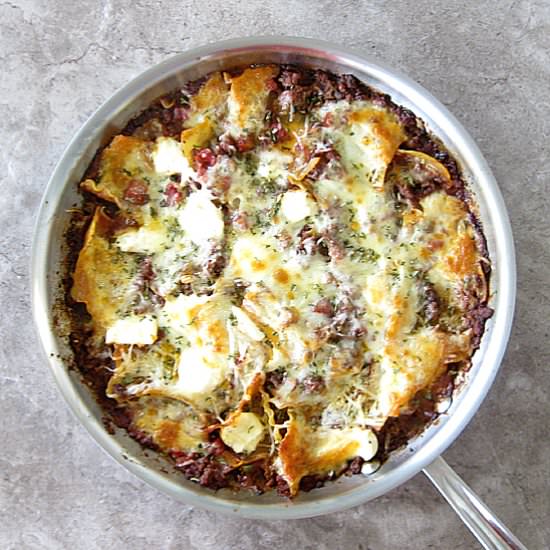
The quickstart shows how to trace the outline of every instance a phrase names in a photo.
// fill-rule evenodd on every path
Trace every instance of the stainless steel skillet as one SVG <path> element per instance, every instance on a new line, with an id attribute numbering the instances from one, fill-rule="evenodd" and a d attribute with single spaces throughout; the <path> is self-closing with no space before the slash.
<path id="1" fill-rule="evenodd" d="M 515 301 L 516 270 L 512 235 L 506 209 L 496 182 L 485 160 L 472 139 L 456 119 L 427 91 L 403 75 L 365 57 L 329 43 L 309 39 L 280 37 L 263 37 L 226 41 L 181 53 L 148 70 L 118 91 L 93 114 L 71 141 L 58 164 L 45 191 L 36 226 L 33 250 L 32 279 L 33 311 L 38 334 L 61 392 L 76 415 L 99 444 L 120 463 L 148 483 L 183 502 L 220 512 L 261 519 L 304 518 L 346 509 L 382 495 L 423 470 L 443 494 L 485 548 L 524 548 L 521 544 L 461 481 L 439 456 L 458 436 L 480 406 L 498 371 L 509 337 Z M 77 374 L 67 368 L 70 351 L 66 342 L 63 318 L 51 313 L 59 292 L 60 266 L 64 256 L 63 236 L 69 217 L 67 210 L 80 200 L 76 186 L 98 147 L 155 98 L 189 80 L 197 79 L 209 72 L 245 64 L 266 62 L 303 64 L 338 72 L 352 73 L 365 82 L 391 95 L 394 101 L 409 108 L 426 122 L 430 130 L 440 138 L 458 161 L 477 201 L 493 267 L 490 305 L 494 310 L 466 381 L 446 413 L 420 436 L 409 442 L 407 447 L 396 453 L 374 474 L 341 479 L 289 502 L 271 494 L 259 496 L 221 491 L 214 493 L 185 480 L 159 458 L 145 455 L 139 445 L 124 433 L 108 434 L 101 420 L 102 412 Z"/>

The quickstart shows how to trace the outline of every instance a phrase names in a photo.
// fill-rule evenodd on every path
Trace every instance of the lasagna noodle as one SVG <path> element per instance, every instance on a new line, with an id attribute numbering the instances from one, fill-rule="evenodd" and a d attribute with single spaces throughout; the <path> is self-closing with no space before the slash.
<path id="1" fill-rule="evenodd" d="M 75 301 L 84 303 L 93 320 L 95 330 L 101 335 L 119 319 L 120 311 L 125 310 L 132 280 L 137 268 L 136 260 L 132 255 L 123 254 L 110 244 L 109 239 L 114 227 L 113 221 L 104 213 L 103 209 L 97 207 L 85 237 L 84 244 L 80 252 L 73 275 L 72 297 Z"/>
<path id="2" fill-rule="evenodd" d="M 278 467 L 281 474 L 288 483 L 291 497 L 298 492 L 300 482 L 305 476 L 312 475 L 322 476 L 331 473 L 338 474 L 350 459 L 361 455 L 363 459 L 370 460 L 377 452 L 377 440 L 371 429 L 351 428 L 340 429 L 323 427 L 313 428 L 307 418 L 299 412 L 291 412 L 286 434 L 279 447 Z"/>
<path id="3" fill-rule="evenodd" d="M 178 400 L 150 397 L 142 397 L 139 402 L 139 406 L 135 407 L 135 402 L 129 402 L 128 407 L 135 408 L 134 423 L 135 428 L 151 436 L 154 443 L 163 449 L 173 451 L 195 452 L 200 450 L 208 441 L 207 433 L 203 430 L 203 421 L 193 408 Z"/>
<path id="4" fill-rule="evenodd" d="M 99 178 L 97 182 L 91 179 L 84 180 L 81 185 L 83 189 L 94 194 L 103 199 L 114 203 L 121 209 L 131 209 L 131 205 L 124 199 L 127 188 L 134 181 L 146 182 L 146 178 L 152 174 L 153 169 L 150 159 L 150 143 L 131 136 L 117 135 L 101 154 L 99 165 Z"/>
<path id="5" fill-rule="evenodd" d="M 230 79 L 231 85 L 229 100 L 228 122 L 237 134 L 257 132 L 263 124 L 269 91 L 268 82 L 278 74 L 278 68 L 270 65 L 262 67 L 245 69 L 239 76 Z"/>
<path id="6" fill-rule="evenodd" d="M 191 110 L 191 114 L 200 114 L 204 116 L 213 115 L 217 115 L 223 112 L 226 106 L 228 92 L 228 88 L 220 72 L 214 72 L 201 87 L 197 94 L 193 95 L 190 102 Z"/>

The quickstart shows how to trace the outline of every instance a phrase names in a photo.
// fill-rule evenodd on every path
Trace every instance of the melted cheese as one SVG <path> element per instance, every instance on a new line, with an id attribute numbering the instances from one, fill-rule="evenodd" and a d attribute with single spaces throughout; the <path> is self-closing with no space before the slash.
<path id="1" fill-rule="evenodd" d="M 257 341 L 262 341 L 265 337 L 265 335 L 250 318 L 248 314 L 242 309 L 236 306 L 232 306 L 231 310 L 236 319 L 237 327 L 244 333 L 249 336 L 252 340 Z"/>
<path id="2" fill-rule="evenodd" d="M 292 156 L 277 149 L 263 149 L 258 154 L 258 160 L 257 175 L 261 177 L 276 180 L 285 180 L 288 176 L 290 167 L 293 161 Z"/>
<path id="3" fill-rule="evenodd" d="M 142 253 L 151 254 L 156 252 L 161 249 L 166 241 L 166 232 L 164 226 L 156 220 L 143 226 L 136 230 L 132 230 L 119 234 L 116 239 L 115 243 L 118 248 L 124 252 Z"/>
<path id="4" fill-rule="evenodd" d="M 183 397 L 191 401 L 195 401 L 203 399 L 220 385 L 225 378 L 226 372 L 215 355 L 211 357 L 206 353 L 202 352 L 200 348 L 195 348 L 191 347 L 182 351 L 179 359 L 178 368 L 178 381 L 174 388 L 175 391 Z"/>

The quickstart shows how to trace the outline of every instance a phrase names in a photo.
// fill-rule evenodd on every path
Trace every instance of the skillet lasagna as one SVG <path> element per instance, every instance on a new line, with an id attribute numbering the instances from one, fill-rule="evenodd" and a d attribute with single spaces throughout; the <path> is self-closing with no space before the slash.
<path id="1" fill-rule="evenodd" d="M 484 240 L 468 191 L 451 156 L 412 113 L 351 76 L 292 66 L 267 65 L 214 74 L 158 99 L 99 151 L 80 185 L 85 205 L 75 212 L 69 240 L 72 251 L 67 299 L 71 312 L 71 341 L 78 367 L 96 391 L 111 420 L 142 444 L 166 454 L 187 478 L 214 489 L 247 487 L 259 492 L 273 488 L 290 497 L 340 475 L 370 471 L 437 416 L 441 400 L 449 397 L 458 378 L 468 367 L 491 311 L 487 306 L 489 263 Z"/>

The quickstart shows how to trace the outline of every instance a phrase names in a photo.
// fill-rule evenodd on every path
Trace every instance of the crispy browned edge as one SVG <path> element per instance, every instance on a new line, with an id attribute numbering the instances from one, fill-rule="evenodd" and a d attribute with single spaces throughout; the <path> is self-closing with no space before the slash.
<path id="1" fill-rule="evenodd" d="M 62 245 L 66 253 L 58 272 L 61 276 L 53 316 L 55 328 L 67 341 L 73 353 L 63 358 L 68 368 L 79 372 L 83 381 L 90 389 L 104 412 L 104 423 L 109 433 L 114 433 L 115 427 L 123 428 L 143 446 L 157 450 L 150 437 L 132 427 L 131 418 L 115 401 L 106 397 L 105 390 L 109 377 L 109 372 L 88 355 L 86 344 L 88 338 L 83 321 L 90 318 L 84 305 L 76 303 L 71 299 L 72 274 L 94 209 L 99 204 L 113 211 L 113 206 L 84 191 L 83 204 L 75 206 L 66 229 Z M 491 267 L 486 241 L 476 205 L 456 161 L 438 138 L 427 130 L 422 120 L 409 110 L 392 102 L 391 97 L 347 74 L 338 75 L 301 66 L 282 65 L 278 83 L 284 89 L 284 79 L 291 83 L 293 74 L 299 74 L 306 87 L 308 82 L 328 81 L 338 97 L 353 99 L 359 97 L 368 99 L 394 112 L 402 123 L 408 136 L 404 148 L 423 152 L 435 158 L 446 166 L 451 176 L 451 184 L 445 191 L 461 200 L 467 207 L 471 221 L 476 230 L 479 250 L 486 260 L 482 265 L 489 296 Z M 404 446 L 440 416 L 435 407 L 441 400 L 451 398 L 465 380 L 464 375 L 471 367 L 471 360 L 449 365 L 448 370 L 427 389 L 419 392 L 414 398 L 412 412 L 389 419 L 378 434 L 380 448 L 375 458 L 381 465 L 392 452 Z M 97 177 L 100 154 L 115 134 L 131 135 L 152 119 L 160 119 L 165 129 L 164 135 L 179 136 L 182 126 L 160 103 L 161 98 L 165 105 L 173 101 L 176 109 L 182 97 L 193 95 L 204 81 L 204 78 L 187 84 L 183 90 L 179 89 L 154 101 L 151 106 L 131 119 L 121 131 L 114 133 L 96 153 L 82 179 Z M 492 314 L 486 300 L 478 303 L 470 313 L 468 322 L 474 331 L 472 355 L 478 349 L 486 321 Z M 249 479 L 245 482 L 237 483 L 260 492 L 267 487 L 277 487 L 281 495 L 286 493 L 285 483 L 279 478 L 262 484 Z M 306 491 L 322 486 L 327 478 L 307 476 L 301 480 L 300 489 Z M 350 475 L 361 472 L 362 459 L 354 459 L 341 474 Z M 244 69 L 238 67 L 230 73 L 237 74 Z"/>

